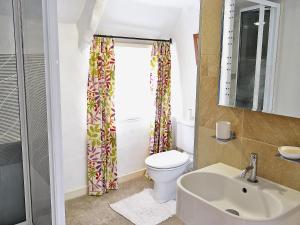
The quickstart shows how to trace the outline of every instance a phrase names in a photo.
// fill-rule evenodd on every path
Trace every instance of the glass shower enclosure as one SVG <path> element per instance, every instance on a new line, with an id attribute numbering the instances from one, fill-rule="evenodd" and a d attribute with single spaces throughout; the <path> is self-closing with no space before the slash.
<path id="1" fill-rule="evenodd" d="M 45 69 L 44 44 L 43 29 L 43 6 L 41 0 L 0 0 L 0 225 L 26 224 L 27 225 L 51 225 L 51 209 L 48 142 L 47 111 Z"/>

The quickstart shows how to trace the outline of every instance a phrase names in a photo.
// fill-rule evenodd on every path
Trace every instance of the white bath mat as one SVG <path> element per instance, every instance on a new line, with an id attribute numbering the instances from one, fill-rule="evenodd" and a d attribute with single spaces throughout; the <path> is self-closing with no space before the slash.
<path id="1" fill-rule="evenodd" d="M 146 189 L 141 192 L 133 195 L 120 201 L 109 205 L 112 209 L 126 218 L 136 225 L 156 225 L 171 217 L 175 215 L 176 209 L 176 201 L 172 200 L 168 202 L 160 204 L 155 201 L 153 197 L 153 189 Z"/>

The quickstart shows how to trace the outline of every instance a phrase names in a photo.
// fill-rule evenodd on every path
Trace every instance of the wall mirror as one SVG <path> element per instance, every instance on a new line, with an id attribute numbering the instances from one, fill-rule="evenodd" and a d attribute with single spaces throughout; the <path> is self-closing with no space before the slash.
<path id="1" fill-rule="evenodd" d="M 220 81 L 219 90 L 219 105 L 233 107 L 238 107 L 268 113 L 300 118 L 300 37 L 300 28 L 299 24 L 300 20 L 300 0 L 276 0 L 272 1 L 262 0 L 224 0 L 222 33 Z"/>

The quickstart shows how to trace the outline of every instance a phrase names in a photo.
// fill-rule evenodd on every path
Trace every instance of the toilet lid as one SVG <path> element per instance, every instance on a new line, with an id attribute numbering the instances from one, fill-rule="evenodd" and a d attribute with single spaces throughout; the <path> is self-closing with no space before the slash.
<path id="1" fill-rule="evenodd" d="M 163 169 L 172 168 L 180 166 L 184 164 L 188 161 L 189 157 L 188 154 L 179 152 L 180 151 L 173 150 L 155 154 L 148 157 L 147 157 L 145 161 L 146 165 L 150 166 L 151 167 Z"/>

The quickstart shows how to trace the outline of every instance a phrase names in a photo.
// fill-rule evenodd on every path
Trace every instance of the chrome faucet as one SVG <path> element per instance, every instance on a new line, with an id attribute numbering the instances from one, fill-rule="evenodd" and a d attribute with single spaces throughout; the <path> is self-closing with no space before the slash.
<path id="1" fill-rule="evenodd" d="M 241 178 L 245 178 L 247 174 L 247 173 L 251 171 L 251 174 L 247 180 L 248 181 L 252 183 L 257 183 L 258 181 L 256 177 L 257 175 L 257 161 L 258 155 L 255 153 L 251 153 L 250 158 L 250 165 L 243 170 L 240 176 Z"/>

